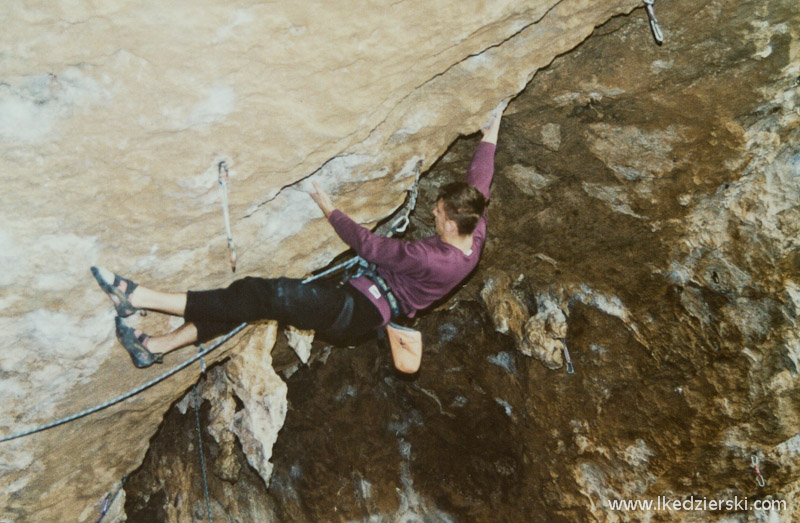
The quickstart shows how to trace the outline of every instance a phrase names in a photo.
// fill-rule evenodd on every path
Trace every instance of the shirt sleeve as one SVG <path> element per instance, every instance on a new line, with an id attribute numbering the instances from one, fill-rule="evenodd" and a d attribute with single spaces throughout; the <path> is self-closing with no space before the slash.
<path id="1" fill-rule="evenodd" d="M 426 266 L 427 251 L 416 242 L 396 239 L 381 236 L 356 223 L 344 213 L 337 209 L 332 212 L 328 219 L 336 232 L 342 240 L 355 250 L 357 254 L 369 262 L 398 273 L 412 273 Z"/>
<path id="2" fill-rule="evenodd" d="M 493 178 L 494 170 L 494 160 L 496 145 L 489 142 L 482 141 L 478 145 L 474 153 L 468 169 L 465 181 L 479 189 L 487 199 L 490 197 L 490 186 Z"/>

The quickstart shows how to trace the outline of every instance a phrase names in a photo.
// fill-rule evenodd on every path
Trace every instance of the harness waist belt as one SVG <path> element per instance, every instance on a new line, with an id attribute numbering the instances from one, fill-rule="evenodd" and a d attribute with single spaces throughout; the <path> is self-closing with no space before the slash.
<path id="1" fill-rule="evenodd" d="M 400 311 L 399 304 L 390 287 L 384 279 L 375 272 L 365 272 L 365 275 L 376 284 L 386 298 L 391 310 L 392 318 L 398 318 L 400 315 Z"/>
<path id="2" fill-rule="evenodd" d="M 368 262 L 359 256 L 350 261 L 345 264 L 345 272 L 340 282 L 340 285 L 349 280 L 365 276 L 376 285 L 386 299 L 389 305 L 391 313 L 391 319 L 398 318 L 401 314 L 399 303 L 387 282 L 377 273 L 377 269 L 375 265 Z"/>

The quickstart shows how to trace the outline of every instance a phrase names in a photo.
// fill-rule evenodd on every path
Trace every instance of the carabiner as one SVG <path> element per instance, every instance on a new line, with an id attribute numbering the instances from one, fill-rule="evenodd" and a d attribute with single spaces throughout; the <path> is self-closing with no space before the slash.
<path id="1" fill-rule="evenodd" d="M 755 471 L 756 475 L 756 481 L 759 487 L 763 488 L 766 484 L 765 480 L 763 477 L 758 465 L 759 461 L 757 455 L 751 455 L 751 463 Z"/>
<path id="2" fill-rule="evenodd" d="M 661 45 L 663 42 L 663 34 L 656 18 L 654 8 L 654 0 L 643 0 L 650 24 L 653 35 L 658 45 Z"/>
<path id="3" fill-rule="evenodd" d="M 392 227 L 393 233 L 404 233 L 408 226 L 410 222 L 408 215 L 404 215 L 398 219 Z"/>
<path id="4" fill-rule="evenodd" d="M 561 341 L 563 349 L 565 360 L 566 374 L 574 374 L 574 367 L 570 357 L 570 355 L 564 338 L 557 338 Z"/>

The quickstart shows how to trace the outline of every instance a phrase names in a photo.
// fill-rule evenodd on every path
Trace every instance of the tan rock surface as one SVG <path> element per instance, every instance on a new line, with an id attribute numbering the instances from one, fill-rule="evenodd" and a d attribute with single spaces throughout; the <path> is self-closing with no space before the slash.
<path id="1" fill-rule="evenodd" d="M 481 291 L 481 299 L 488 312 L 496 331 L 500 333 L 509 335 L 519 342 L 523 339 L 523 330 L 529 315 L 528 308 L 514 287 L 514 283 L 509 275 L 502 273 L 495 273 L 487 278 Z"/>
<path id="2" fill-rule="evenodd" d="M 547 367 L 553 369 L 561 368 L 564 363 L 563 350 L 563 341 L 567 336 L 567 319 L 563 311 L 567 308 L 560 305 L 557 297 L 541 293 L 537 298 L 537 312 L 526 321 L 524 328 L 524 336 L 520 348 L 523 354 L 536 357 Z"/>
<path id="3" fill-rule="evenodd" d="M 583 40 L 596 25 L 639 4 L 633 0 L 597 3 L 586 0 L 481 2 L 321 3 L 218 3 L 173 2 L 168 5 L 5 3 L 0 64 L 0 158 L 3 180 L 0 228 L 1 342 L 6 349 L 0 362 L 3 435 L 30 428 L 113 397 L 163 370 L 134 371 L 114 341 L 109 303 L 88 276 L 89 265 L 100 263 L 142 282 L 177 289 L 216 286 L 230 282 L 216 165 L 224 159 L 231 168 L 230 201 L 233 235 L 239 250 L 238 274 L 300 274 L 327 261 L 342 248 L 296 182 L 313 174 L 335 193 L 342 207 L 364 222 L 373 222 L 399 203 L 417 161 L 428 167 L 458 134 L 475 131 L 498 100 L 517 94 L 536 70 Z M 94 520 L 107 491 L 140 461 L 164 411 L 198 377 L 196 367 L 130 401 L 70 425 L 1 445 L 3 514 L 10 521 Z M 140 323 L 151 332 L 176 325 L 151 316 Z M 191 355 L 191 348 L 168 358 L 168 366 Z"/>
<path id="4" fill-rule="evenodd" d="M 269 350 L 264 350 L 263 339 L 252 338 L 249 344 L 226 365 L 226 376 L 233 392 L 243 402 L 243 408 L 233 416 L 231 427 L 241 443 L 244 452 L 250 464 L 267 483 L 271 475 L 272 467 L 270 461 L 273 446 L 285 419 L 287 407 L 286 395 L 287 391 L 286 386 L 273 369 Z M 264 336 L 274 341 L 278 327 L 272 324 Z"/>

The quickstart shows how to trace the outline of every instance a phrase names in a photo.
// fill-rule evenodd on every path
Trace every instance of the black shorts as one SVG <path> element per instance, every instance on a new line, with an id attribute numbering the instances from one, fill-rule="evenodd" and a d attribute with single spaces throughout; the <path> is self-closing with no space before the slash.
<path id="1" fill-rule="evenodd" d="M 198 342 L 202 343 L 228 332 L 241 323 L 269 319 L 301 329 L 314 329 L 317 337 L 336 345 L 348 345 L 356 343 L 372 334 L 382 324 L 383 319 L 377 307 L 359 291 L 347 283 L 341 285 L 329 280 L 317 280 L 303 285 L 302 280 L 282 277 L 275 279 L 248 277 L 235 281 L 228 288 L 202 291 L 188 291 L 184 317 L 186 321 L 194 323 L 198 331 Z"/>

